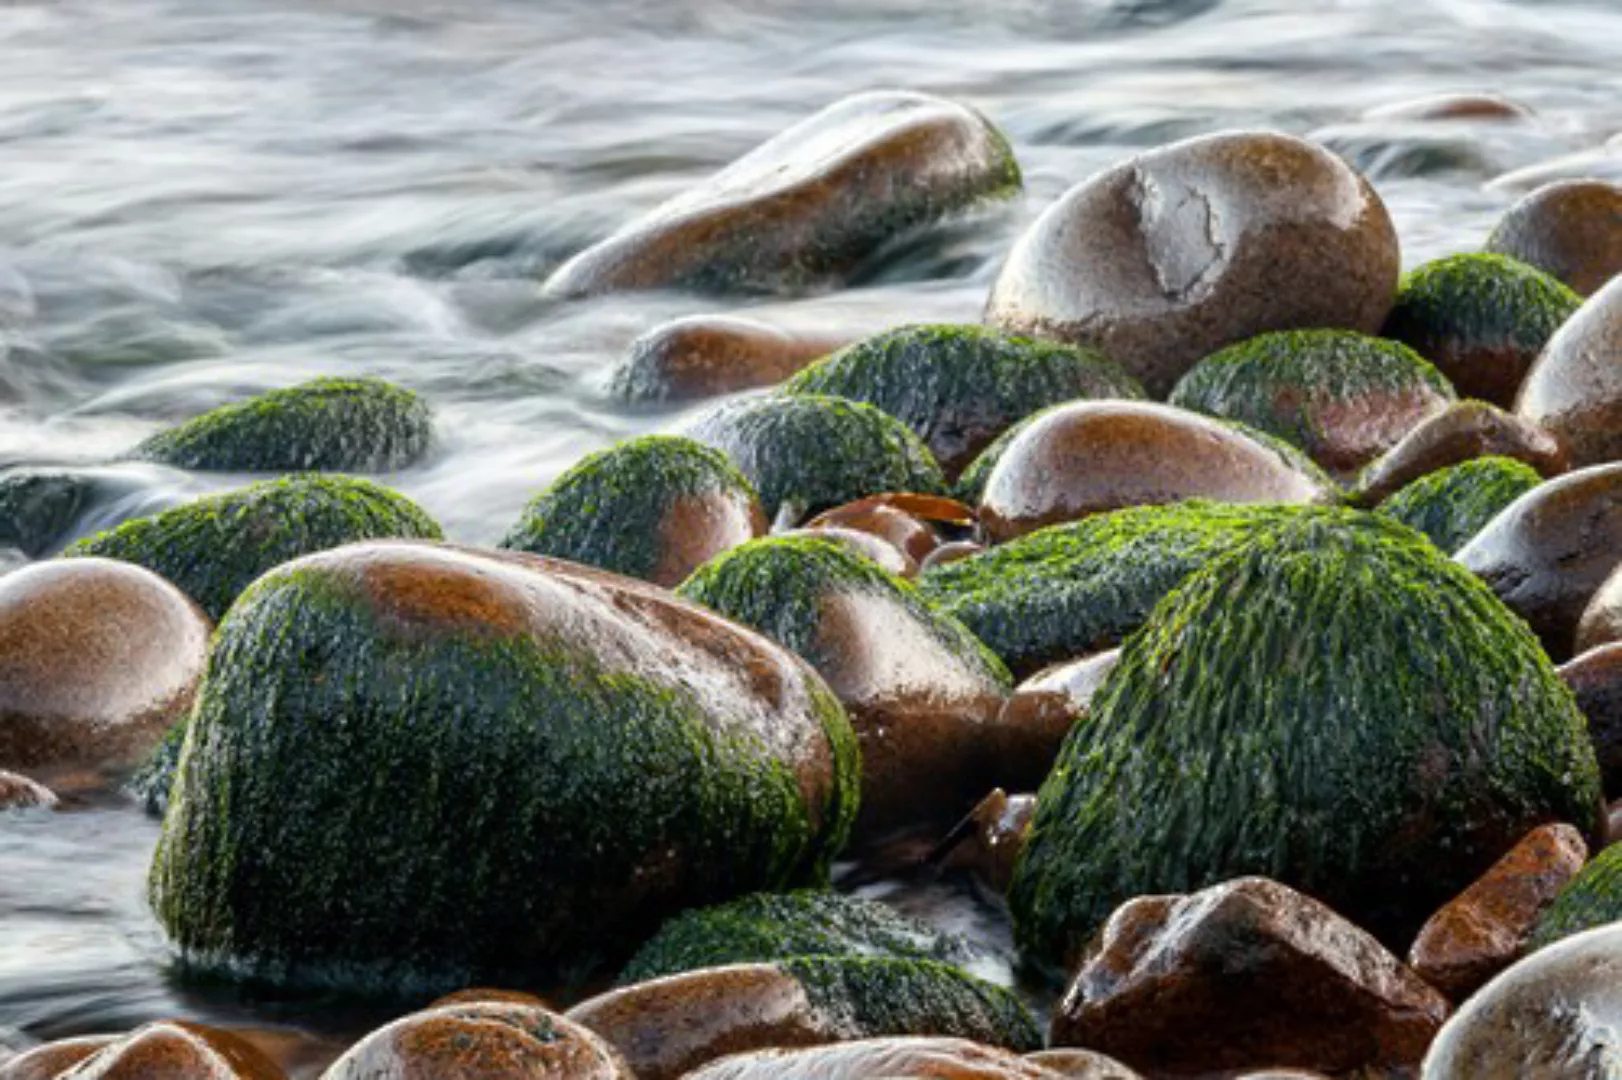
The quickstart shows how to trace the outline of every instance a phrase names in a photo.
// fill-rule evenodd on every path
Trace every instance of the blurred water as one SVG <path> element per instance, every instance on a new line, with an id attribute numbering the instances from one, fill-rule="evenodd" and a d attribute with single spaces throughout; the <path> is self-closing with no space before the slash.
<path id="1" fill-rule="evenodd" d="M 1531 182 L 1569 172 L 1621 173 L 1622 87 L 1622 4 L 1535 0 L 520 0 L 67 0 L 0 6 L 0 148 L 0 465 L 103 461 L 162 424 L 261 389 L 332 373 L 375 373 L 425 392 L 437 409 L 442 441 L 428 462 L 390 478 L 468 542 L 496 540 L 526 500 L 577 457 L 626 434 L 679 425 L 680 413 L 623 410 L 604 396 L 609 369 L 633 337 L 662 319 L 729 306 L 683 296 L 614 297 L 567 305 L 540 300 L 535 283 L 571 253 L 823 105 L 860 89 L 900 86 L 960 97 L 980 107 L 1010 134 L 1027 172 L 1029 196 L 1009 213 L 906 252 L 851 292 L 755 305 L 769 319 L 857 332 L 915 319 L 974 319 L 1009 239 L 1062 189 L 1139 148 L 1214 129 L 1261 125 L 1319 137 L 1369 172 L 1396 217 L 1408 263 L 1479 245 L 1500 210 Z M 180 997 L 162 975 L 163 951 L 139 898 L 154 829 L 125 809 L 0 821 L 0 1026 L 39 1035 L 122 1025 L 181 1007 L 209 1016 L 227 1011 L 218 996 Z M 1537 111 L 1530 123 L 1364 121 L 1366 107 L 1456 89 L 1499 91 Z M 240 481 L 147 470 L 113 516 Z"/>

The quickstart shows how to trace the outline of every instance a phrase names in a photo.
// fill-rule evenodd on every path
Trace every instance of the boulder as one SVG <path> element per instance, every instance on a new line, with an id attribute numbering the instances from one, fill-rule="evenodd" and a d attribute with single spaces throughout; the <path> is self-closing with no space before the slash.
<path id="1" fill-rule="evenodd" d="M 1421 477 L 1381 503 L 1377 511 L 1422 533 L 1443 552 L 1451 553 L 1463 547 L 1502 510 L 1543 481 L 1535 469 L 1521 462 L 1503 457 L 1483 457 L 1442 469 Z"/>
<path id="2" fill-rule="evenodd" d="M 844 335 L 796 333 L 755 319 L 729 315 L 702 315 L 682 318 L 657 326 L 633 341 L 626 359 L 615 370 L 610 388 L 615 397 L 631 402 L 675 402 L 697 400 L 781 383 L 813 361 L 849 343 Z"/>
<path id="3" fill-rule="evenodd" d="M 1573 692 L 1579 707 L 1587 719 L 1589 731 L 1601 769 L 1602 785 L 1608 796 L 1622 796 L 1622 643 L 1611 643 L 1584 651 L 1558 669 L 1560 675 Z"/>
<path id="4" fill-rule="evenodd" d="M 1351 504 L 1365 508 L 1376 506 L 1400 489 L 1437 470 L 1487 456 L 1508 457 L 1532 466 L 1545 479 L 1561 474 L 1569 468 L 1569 457 L 1554 437 L 1540 427 L 1482 401 L 1461 401 L 1419 423 L 1398 443 L 1362 471 L 1350 494 Z"/>
<path id="5" fill-rule="evenodd" d="M 688 1074 L 687 1080 L 895 1080 L 1055 1080 L 1056 1074 L 1033 1062 L 1005 1050 L 984 1046 L 967 1040 L 947 1038 L 895 1037 L 848 1042 L 827 1046 L 798 1049 L 758 1051 L 724 1058 Z"/>
<path id="6" fill-rule="evenodd" d="M 1063 742 L 1077 724 L 1084 722 L 1092 701 L 1119 660 L 1119 649 L 1113 649 L 1044 669 L 1018 685 L 1004 706 L 996 731 L 996 747 L 987 747 L 997 760 L 997 781 L 1013 790 L 1034 790 L 1042 783 L 1057 758 Z"/>
<path id="7" fill-rule="evenodd" d="M 1622 349 L 1622 277 L 1618 277 L 1595 293 L 1554 333 L 1522 386 L 1514 407 L 1517 415 L 1548 430 L 1562 443 L 1576 467 L 1622 459 L 1622 366 L 1616 360 Z"/>
<path id="8" fill-rule="evenodd" d="M 1560 279 L 1581 296 L 1591 295 L 1622 271 L 1622 185 L 1595 179 L 1571 179 L 1547 184 L 1521 197 L 1500 219 L 1486 243 L 1487 250 L 1515 258 Z"/>
<path id="9" fill-rule="evenodd" d="M 15 810 L 38 809 L 50 809 L 55 807 L 58 801 L 57 796 L 48 788 L 25 776 L 10 771 L 0 771 L 0 812 Z"/>
<path id="10" fill-rule="evenodd" d="M 151 1078 L 183 1078 L 187 1080 L 286 1080 L 281 1069 L 248 1041 L 228 1031 L 182 1021 L 157 1021 L 117 1038 L 91 1037 L 48 1044 L 0 1066 L 0 1080 L 147 1080 Z"/>

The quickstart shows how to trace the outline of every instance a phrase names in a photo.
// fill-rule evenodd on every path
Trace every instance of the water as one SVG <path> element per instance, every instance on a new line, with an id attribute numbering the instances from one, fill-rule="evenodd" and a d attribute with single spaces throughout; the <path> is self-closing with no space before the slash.
<path id="1" fill-rule="evenodd" d="M 610 367 L 635 335 L 668 317 L 742 307 L 680 296 L 614 297 L 569 305 L 540 300 L 535 282 L 574 251 L 825 104 L 856 90 L 900 86 L 960 97 L 981 107 L 1011 135 L 1027 173 L 1028 198 L 1004 214 L 903 252 L 852 291 L 755 305 L 756 314 L 788 324 L 859 333 L 901 321 L 975 318 L 1001 254 L 1022 225 L 1068 185 L 1142 147 L 1221 128 L 1262 125 L 1319 137 L 1369 171 L 1396 218 L 1408 263 L 1477 246 L 1518 189 L 1572 171 L 1622 172 L 1622 99 L 1622 7 L 1609 0 L 771 0 L 310 0 L 67 0 L 0 6 L 0 147 L 0 465 L 103 461 L 163 424 L 256 391 L 328 373 L 376 373 L 426 393 L 438 411 L 442 443 L 428 462 L 390 479 L 467 542 L 497 540 L 525 501 L 578 456 L 626 435 L 680 425 L 683 413 L 625 410 L 605 397 Z M 126 806 L 102 804 L 66 814 L 0 819 L 0 1042 L 121 1028 L 161 1014 L 354 1031 L 360 1019 L 313 1004 L 268 1002 L 175 981 L 140 890 L 156 827 Z M 1537 110 L 1529 124 L 1360 122 L 1368 106 L 1459 89 L 1499 91 Z M 241 479 L 122 468 L 125 494 L 78 524 L 78 533 Z M 962 889 L 888 885 L 899 899 L 970 928 L 1006 957 L 1005 929 Z"/>

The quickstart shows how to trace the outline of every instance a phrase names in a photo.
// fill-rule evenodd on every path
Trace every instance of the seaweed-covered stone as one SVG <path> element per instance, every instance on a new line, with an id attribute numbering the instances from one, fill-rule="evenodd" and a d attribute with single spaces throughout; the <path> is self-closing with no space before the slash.
<path id="1" fill-rule="evenodd" d="M 1525 381 L 1515 405 L 1516 415 L 1542 426 L 1563 443 L 1576 467 L 1622 459 L 1622 365 L 1616 361 L 1622 353 L 1622 275 L 1590 297 L 1553 336 Z"/>
<path id="2" fill-rule="evenodd" d="M 1144 383 L 1152 396 L 1163 397 L 1189 368 L 1218 349 L 1268 331 L 1324 327 L 1375 333 L 1391 306 L 1400 268 L 1397 236 L 1384 206 L 1369 184 L 1336 155 L 1312 143 L 1275 133 L 1231 132 L 1195 138 L 1146 152 L 1076 185 L 1044 213 L 1017 241 L 992 289 L 985 322 L 1008 331 L 1096 346 Z"/>
<path id="3" fill-rule="evenodd" d="M 1424 534 L 1443 552 L 1452 553 L 1468 543 L 1490 520 L 1516 499 L 1543 482 L 1536 470 L 1521 462 L 1501 457 L 1484 457 L 1436 471 L 1418 479 L 1382 503 L 1378 511 Z"/>
<path id="4" fill-rule="evenodd" d="M 1530 941 L 1531 948 L 1537 949 L 1590 929 L 1613 923 L 1622 923 L 1622 844 L 1612 844 L 1597 855 L 1562 889 L 1539 921 Z"/>
<path id="5" fill-rule="evenodd" d="M 825 394 L 869 403 L 900 419 L 926 443 L 949 478 L 954 478 L 998 435 L 1020 419 L 1052 404 L 1079 399 L 1143 397 L 1139 384 L 1096 350 L 1009 336 L 979 326 L 925 325 L 898 328 L 849 346 L 807 368 L 787 383 L 784 392 Z"/>
<path id="6" fill-rule="evenodd" d="M 729 455 L 756 489 L 770 519 L 787 516 L 796 522 L 815 512 L 883 492 L 943 493 L 946 485 L 939 466 L 921 440 L 901 422 L 871 405 L 820 395 L 772 396 L 728 404 L 700 418 L 686 434 Z"/>
<path id="7" fill-rule="evenodd" d="M 1523 196 L 1501 217 L 1486 244 L 1487 250 L 1506 255 L 1538 268 L 1560 280 L 1580 295 L 1591 295 L 1622 271 L 1622 185 L 1595 179 L 1571 179 L 1547 184 Z"/>
<path id="8" fill-rule="evenodd" d="M 174 582 L 217 622 L 244 589 L 266 571 L 300 556 L 367 539 L 439 539 L 439 526 L 414 503 L 394 491 L 359 477 L 304 475 L 264 481 L 133 520 L 74 544 L 65 553 L 68 557 L 99 556 L 139 564 Z"/>
<path id="9" fill-rule="evenodd" d="M 53 808 L 57 803 L 57 796 L 47 787 L 27 777 L 14 772 L 0 770 L 0 811 Z"/>
<path id="10" fill-rule="evenodd" d="M 27 469 L 11 471 L 0 477 L 0 546 L 15 547 L 31 558 L 37 558 L 49 552 L 75 522 L 91 498 L 91 483 L 83 474 L 71 471 Z"/>
<path id="11" fill-rule="evenodd" d="M 1421 422 L 1380 458 L 1363 470 L 1348 496 L 1351 504 L 1365 508 L 1374 507 L 1391 495 L 1429 473 L 1481 457 L 1494 456 L 1511 458 L 1528 464 L 1546 479 L 1567 471 L 1570 458 L 1555 438 L 1544 429 L 1488 403 L 1469 400 L 1457 403 Z"/>
<path id="12" fill-rule="evenodd" d="M 654 328 L 634 341 L 626 358 L 614 372 L 611 389 L 616 396 L 631 402 L 669 402 L 693 400 L 778 384 L 814 361 L 849 343 L 850 336 L 798 333 L 754 319 L 728 315 L 706 315 L 681 318 Z"/>
<path id="13" fill-rule="evenodd" d="M 321 378 L 289 388 L 266 392 L 246 401 L 222 406 L 149 438 L 129 453 L 133 458 L 204 471 L 253 472 L 329 471 L 340 472 L 381 472 L 404 468 L 422 457 L 432 439 L 432 418 L 428 406 L 413 392 L 375 378 Z"/>
<path id="14" fill-rule="evenodd" d="M 1614 642 L 1583 651 L 1558 669 L 1562 678 L 1573 691 L 1579 707 L 1586 717 L 1601 771 L 1603 788 L 1610 797 L 1622 796 L 1622 643 Z"/>
<path id="15" fill-rule="evenodd" d="M 956 820 L 989 786 L 985 747 L 1012 684 L 1004 665 L 958 621 L 933 609 L 911 586 L 834 542 L 810 537 L 773 537 L 745 544 L 701 568 L 677 593 L 757 630 L 808 660 L 823 676 L 848 711 L 862 749 L 862 807 L 857 830 L 867 840 L 889 830 L 939 820 Z"/>
<path id="16" fill-rule="evenodd" d="M 183 1021 L 157 1021 L 118 1038 L 93 1037 L 48 1044 L 0 1066 L 0 1080 L 146 1080 L 150 1078 L 184 1078 L 188 1080 L 285 1080 L 282 1070 L 251 1043 L 231 1032 Z"/>
<path id="17" fill-rule="evenodd" d="M 1168 400 L 1172 405 L 1243 423 L 1282 438 L 1303 449 L 1316 463 L 1337 474 L 1356 470 L 1397 443 L 1410 429 L 1456 400 L 1453 388 L 1429 362 L 1399 343 L 1347 331 L 1305 330 L 1268 333 L 1228 347 L 1200 361 L 1179 381 Z"/>
<path id="18" fill-rule="evenodd" d="M 854 736 L 834 696 L 806 665 L 763 638 L 644 583 L 558 560 L 405 542 L 370 542 L 308 557 L 274 570 L 252 586 L 219 627 L 208 677 L 198 695 L 150 880 L 151 905 L 190 965 L 286 984 L 317 984 L 400 994 L 485 984 L 534 985 L 579 979 L 625 955 L 674 910 L 824 877 L 855 816 L 859 765 Z"/>
<path id="19" fill-rule="evenodd" d="M 1301 508 L 1197 502 L 1134 508 L 1048 528 L 954 563 L 932 567 L 918 579 L 919 592 L 937 608 L 962 622 L 1018 675 L 1024 678 L 1049 665 L 1113 647 L 1144 623 L 1155 605 L 1190 573 L 1255 536 L 1302 514 Z"/>
<path id="20" fill-rule="evenodd" d="M 1474 252 L 1430 261 L 1403 276 L 1394 306 L 1381 333 L 1406 344 L 1434 363 L 1460 394 L 1509 409 L 1531 365 L 1552 335 L 1578 308 L 1582 299 L 1558 280 L 1532 267 L 1501 255 Z"/>
<path id="21" fill-rule="evenodd" d="M 936 96 L 906 91 L 876 91 L 848 96 L 773 138 L 714 176 L 648 212 L 561 266 L 545 284 L 545 293 L 560 297 L 578 297 L 622 290 L 676 288 L 714 292 L 798 291 L 841 283 L 889 241 L 989 200 L 1008 198 L 1021 188 L 1021 172 L 1005 137 L 974 109 Z"/>
<path id="22" fill-rule="evenodd" d="M 1055 1073 L 1034 1062 L 1007 1051 L 960 1039 L 917 1037 L 894 1037 L 855 1041 L 809 1048 L 767 1050 L 727 1057 L 690 1073 L 688 1080 L 902 1080 L 1055 1080 Z"/>
<path id="23" fill-rule="evenodd" d="M 627 441 L 584 458 L 530 503 L 500 546 L 583 563 L 671 587 L 719 553 L 766 532 L 765 517 L 749 483 L 723 453 L 682 437 L 653 435 Z"/>
<path id="24" fill-rule="evenodd" d="M 1194 890 L 1236 876 L 1261 873 L 1317 898 L 1389 942 L 1406 942 L 1430 913 L 1465 887 L 1534 825 L 1559 819 L 1596 829 L 1600 802 L 1598 771 L 1582 717 L 1533 635 L 1484 586 L 1412 531 L 1375 514 L 1317 509 L 1270 530 L 1191 575 L 1122 647 L 1121 661 L 1093 702 L 1084 738 L 1071 738 L 1038 797 L 1037 815 L 1009 895 L 1018 940 L 1034 959 L 1053 965 L 1072 959 L 1118 903 L 1136 896 Z"/>

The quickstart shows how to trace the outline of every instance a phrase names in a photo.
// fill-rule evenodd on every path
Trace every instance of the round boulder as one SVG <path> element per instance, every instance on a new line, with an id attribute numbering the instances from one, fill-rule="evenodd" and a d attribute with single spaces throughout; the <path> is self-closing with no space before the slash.
<path id="1" fill-rule="evenodd" d="M 0 1066 L 0 1080 L 139 1080 L 174 1077 L 189 1080 L 285 1080 L 283 1071 L 250 1042 L 230 1032 L 183 1021 L 161 1021 L 147 1024 L 120 1038 L 93 1037 L 53 1042 Z"/>
<path id="2" fill-rule="evenodd" d="M 1535 470 L 1522 462 L 1500 457 L 1485 457 L 1442 469 L 1420 478 L 1383 502 L 1377 511 L 1426 535 L 1442 552 L 1451 553 L 1464 546 L 1503 509 L 1543 481 Z"/>
<path id="3" fill-rule="evenodd" d="M 1009 1052 L 961 1039 L 918 1037 L 894 1037 L 855 1041 L 811 1048 L 767 1050 L 729 1056 L 688 1074 L 687 1080 L 902 1080 L 1056 1080 L 1057 1075 L 1037 1063 Z"/>
<path id="4" fill-rule="evenodd" d="M 1595 179 L 1571 179 L 1548 184 L 1523 196 L 1503 215 L 1486 243 L 1487 250 L 1516 258 L 1561 280 L 1581 296 L 1591 295 L 1622 271 L 1622 185 Z"/>
<path id="5" fill-rule="evenodd" d="M 1566 471 L 1570 460 L 1558 442 L 1545 430 L 1483 401 L 1461 401 L 1419 423 L 1385 454 L 1362 471 L 1350 494 L 1350 502 L 1362 508 L 1374 507 L 1395 492 L 1426 475 L 1452 465 L 1487 456 L 1508 457 L 1528 464 L 1546 479 Z"/>
<path id="6" fill-rule="evenodd" d="M 800 334 L 753 319 L 727 315 L 705 315 L 682 318 L 656 327 L 632 342 L 628 356 L 614 373 L 611 389 L 616 397 L 631 402 L 671 402 L 701 399 L 780 383 L 811 363 L 848 343 L 849 337 Z"/>
<path id="7" fill-rule="evenodd" d="M 1574 693 L 1578 706 L 1588 720 L 1589 731 L 1601 769 L 1602 785 L 1608 796 L 1622 797 L 1622 643 L 1610 643 L 1583 651 L 1558 669 L 1561 676 Z"/>
<path id="8" fill-rule="evenodd" d="M 1622 363 L 1622 279 L 1621 275 L 1594 295 L 1555 333 L 1525 381 L 1515 405 L 1516 415 L 1547 430 L 1563 443 L 1576 467 L 1622 459 Z"/>

